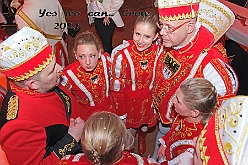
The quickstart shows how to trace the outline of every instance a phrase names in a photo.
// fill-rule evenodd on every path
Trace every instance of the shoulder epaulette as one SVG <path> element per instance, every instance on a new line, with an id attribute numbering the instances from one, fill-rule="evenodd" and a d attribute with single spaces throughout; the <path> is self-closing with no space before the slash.
<path id="1" fill-rule="evenodd" d="M 13 91 L 9 90 L 4 98 L 3 102 L 2 103 L 2 107 L 0 111 L 0 127 L 1 129 L 3 125 L 10 120 L 16 119 L 18 117 L 18 113 L 19 105 L 18 96 Z"/>

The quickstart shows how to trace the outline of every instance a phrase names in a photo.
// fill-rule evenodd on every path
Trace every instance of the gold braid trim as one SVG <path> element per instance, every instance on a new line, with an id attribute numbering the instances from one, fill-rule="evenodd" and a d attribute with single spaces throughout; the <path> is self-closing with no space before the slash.
<path id="1" fill-rule="evenodd" d="M 216 14 L 214 14 L 212 10 L 202 9 L 199 12 L 199 16 L 201 13 L 205 13 L 208 17 L 207 19 L 201 17 L 197 18 L 199 19 L 199 22 L 204 23 L 206 24 L 212 28 L 215 39 L 217 39 L 221 37 L 225 32 L 233 21 L 232 20 L 231 14 L 226 11 L 225 9 L 218 5 L 207 0 L 201 0 L 201 3 L 205 4 L 217 10 L 223 14 L 229 22 L 227 23 L 224 22 L 224 18 L 220 17 L 221 16 L 216 16 Z M 214 18 L 214 23 L 207 20 L 209 18 Z M 218 27 L 217 25 L 218 23 Z"/>
<path id="2" fill-rule="evenodd" d="M 194 11 L 192 13 L 192 11 L 188 14 L 189 13 L 186 14 L 182 13 L 184 14 L 180 14 L 172 16 L 170 14 L 169 18 L 168 16 L 165 16 L 165 17 L 161 15 L 159 16 L 160 18 L 161 19 L 165 21 L 173 21 L 177 20 L 190 19 L 195 18 L 197 16 L 198 12 Z"/>
<path id="3" fill-rule="evenodd" d="M 232 22 L 232 18 L 230 14 L 231 13 L 229 13 L 223 8 L 216 4 L 211 2 L 212 1 L 206 0 L 201 0 L 201 3 L 203 3 L 212 7 L 216 9 L 225 15 L 225 17 L 229 20 L 227 21 Z"/>
<path id="4" fill-rule="evenodd" d="M 67 108 L 67 111 L 70 112 L 70 107 L 71 107 L 70 103 L 70 99 L 69 96 L 66 95 L 62 92 L 60 92 L 61 96 L 65 99 Z"/>
<path id="5" fill-rule="evenodd" d="M 52 60 L 54 56 L 53 52 L 51 55 L 50 53 L 48 58 L 45 59 L 47 60 L 42 62 L 44 63 L 40 65 L 39 63 L 37 68 L 34 68 L 34 70 L 29 70 L 29 72 L 28 73 L 24 73 L 24 75 L 22 75 L 14 77 L 8 77 L 11 79 L 15 81 L 21 81 L 29 78 L 41 71 L 49 65 Z"/>
<path id="6" fill-rule="evenodd" d="M 67 155 L 66 154 L 66 151 L 71 151 L 73 147 L 74 149 L 75 145 L 75 140 L 73 139 L 71 143 L 65 145 L 63 149 L 59 149 L 58 152 L 60 154 L 63 156 Z"/>
<path id="7" fill-rule="evenodd" d="M 201 153 L 200 151 L 200 156 L 203 162 L 202 161 L 203 165 L 208 165 L 208 161 L 210 158 L 210 156 L 206 156 L 206 154 L 207 146 L 204 146 L 204 143 L 206 139 L 207 138 L 203 137 L 206 132 L 206 131 L 207 130 L 203 129 L 199 137 L 199 141 L 200 149 Z M 205 127 L 205 129 L 207 125 L 206 123 Z"/>
<path id="8" fill-rule="evenodd" d="M 15 119 L 17 117 L 18 107 L 18 96 L 14 95 L 12 96 L 11 96 L 9 101 L 8 102 L 8 107 L 6 117 L 7 120 Z"/>
<path id="9" fill-rule="evenodd" d="M 32 28 L 38 31 L 43 35 L 45 36 L 45 38 L 57 40 L 62 40 L 62 36 L 58 35 L 54 35 L 46 33 L 39 28 L 25 13 L 21 10 L 23 8 L 20 8 L 17 12 L 18 15 Z"/>
<path id="10" fill-rule="evenodd" d="M 227 58 L 227 55 L 226 50 L 221 43 L 219 43 L 213 46 L 218 49 L 222 54 L 224 58 Z"/>
<path id="11" fill-rule="evenodd" d="M 224 165 L 229 165 L 228 161 L 227 161 L 225 153 L 223 149 L 222 144 L 219 133 L 219 121 L 218 114 L 216 114 L 215 117 L 215 132 L 216 142 L 221 156 L 223 161 Z"/>

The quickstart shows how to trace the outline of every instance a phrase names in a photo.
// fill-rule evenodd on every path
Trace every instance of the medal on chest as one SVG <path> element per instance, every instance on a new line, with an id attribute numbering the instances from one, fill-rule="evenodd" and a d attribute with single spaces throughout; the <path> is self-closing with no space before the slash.
<path id="1" fill-rule="evenodd" d="M 171 77 L 177 73 L 180 68 L 180 63 L 168 52 L 167 51 L 166 55 L 163 60 L 163 64 L 162 73 L 165 80 L 167 80 L 171 78 Z"/>
<path id="2" fill-rule="evenodd" d="M 140 61 L 140 65 L 143 70 L 145 70 L 148 66 L 148 60 L 142 60 L 144 61 Z"/>
<path id="3" fill-rule="evenodd" d="M 93 84 L 98 84 L 99 76 L 97 75 L 95 75 L 91 77 L 90 80 L 91 80 Z"/>

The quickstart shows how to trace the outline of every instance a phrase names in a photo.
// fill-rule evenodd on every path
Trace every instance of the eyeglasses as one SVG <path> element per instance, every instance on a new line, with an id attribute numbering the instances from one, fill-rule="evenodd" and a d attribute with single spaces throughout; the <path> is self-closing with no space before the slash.
<path id="1" fill-rule="evenodd" d="M 174 28 L 167 26 L 169 25 L 163 24 L 163 23 L 159 21 L 157 24 L 158 28 L 162 30 L 163 28 L 166 32 L 166 33 L 170 34 L 174 32 L 180 28 L 187 23 L 191 21 L 187 21 L 179 25 Z"/>

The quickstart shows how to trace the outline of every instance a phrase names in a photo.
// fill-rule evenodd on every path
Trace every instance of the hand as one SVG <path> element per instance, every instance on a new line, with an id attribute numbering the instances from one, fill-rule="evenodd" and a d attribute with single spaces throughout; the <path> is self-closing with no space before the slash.
<path id="1" fill-rule="evenodd" d="M 158 160 L 165 157 L 165 153 L 166 147 L 165 147 L 162 145 L 161 145 L 158 151 L 157 156 Z"/>
<path id="2" fill-rule="evenodd" d="M 69 134 L 78 142 L 81 138 L 83 130 L 84 124 L 85 124 L 83 120 L 79 117 L 78 117 L 75 119 L 71 118 L 70 121 L 70 125 L 68 130 L 68 134 Z"/>
<path id="3" fill-rule="evenodd" d="M 105 16 L 104 21 L 103 19 L 103 24 L 106 26 L 110 24 L 109 17 Z"/>
<path id="4" fill-rule="evenodd" d="M 168 165 L 183 165 L 188 164 L 192 165 L 193 163 L 193 155 L 194 149 L 192 148 L 187 149 L 185 152 L 184 152 L 173 159 L 169 161 L 168 160 Z"/>

